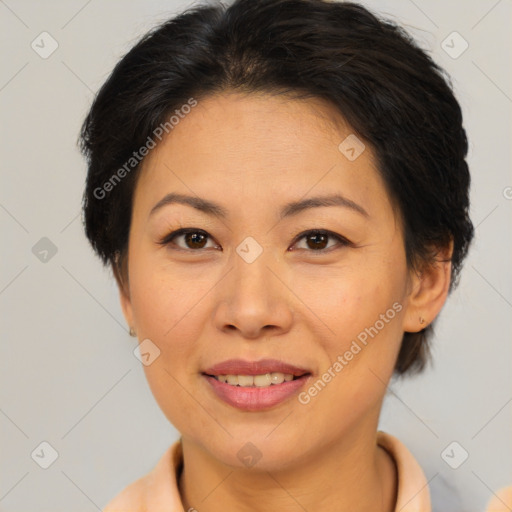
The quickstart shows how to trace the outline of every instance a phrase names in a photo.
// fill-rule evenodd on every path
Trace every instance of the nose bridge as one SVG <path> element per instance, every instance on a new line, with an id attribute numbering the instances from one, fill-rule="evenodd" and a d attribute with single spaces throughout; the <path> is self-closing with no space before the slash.
<path id="1" fill-rule="evenodd" d="M 232 255 L 231 270 L 227 278 L 221 300 L 222 304 L 217 313 L 217 326 L 222 329 L 227 326 L 236 327 L 244 337 L 259 337 L 263 328 L 271 326 L 280 330 L 289 328 L 292 316 L 289 300 L 289 295 L 283 283 L 274 275 L 278 270 L 279 262 L 270 248 L 265 248 L 252 237 L 247 237 L 236 248 Z"/>
<path id="2" fill-rule="evenodd" d="M 271 282 L 276 279 L 269 267 L 275 267 L 276 260 L 273 255 L 272 250 L 268 247 L 264 247 L 252 237 L 247 237 L 237 246 L 233 256 L 233 264 L 234 296 L 238 296 L 238 300 L 250 300 L 254 305 L 259 304 L 268 304 L 275 300 L 274 293 L 276 293 L 275 286 L 276 283 Z"/>

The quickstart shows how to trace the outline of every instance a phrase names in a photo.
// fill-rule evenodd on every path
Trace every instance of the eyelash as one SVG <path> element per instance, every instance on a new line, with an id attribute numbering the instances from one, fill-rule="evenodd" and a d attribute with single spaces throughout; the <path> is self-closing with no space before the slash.
<path id="1" fill-rule="evenodd" d="M 312 229 L 300 233 L 296 238 L 293 245 L 297 244 L 302 239 L 312 235 L 325 235 L 338 241 L 338 246 L 331 247 L 327 249 L 317 249 L 319 250 L 304 249 L 308 252 L 315 253 L 328 253 L 337 248 L 348 246 L 354 246 L 351 242 L 342 236 L 328 230 Z M 157 243 L 160 245 L 165 246 L 171 245 L 174 239 L 180 236 L 192 233 L 197 234 L 201 234 L 211 239 L 210 235 L 206 232 L 200 229 L 194 228 L 181 228 L 170 233 Z M 194 249 L 178 247 L 173 250 L 179 250 L 187 252 L 200 252 L 205 249 Z"/>

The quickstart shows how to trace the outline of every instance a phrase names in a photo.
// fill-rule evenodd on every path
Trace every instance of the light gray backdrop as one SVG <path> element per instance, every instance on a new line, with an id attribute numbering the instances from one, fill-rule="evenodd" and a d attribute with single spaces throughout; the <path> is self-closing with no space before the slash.
<path id="1" fill-rule="evenodd" d="M 0 511 L 92 512 L 101 508 L 121 489 L 150 470 L 177 435 L 154 402 L 138 360 L 132 354 L 137 342 L 128 336 L 111 273 L 103 269 L 86 242 L 79 212 L 86 167 L 75 145 L 80 125 L 95 93 L 122 54 L 148 29 L 193 3 L 187 1 L 97 0 L 50 1 L 0 0 L 1 69 L 0 73 L 1 155 L 0 221 L 2 232 L 2 261 L 0 278 L 1 344 L 0 426 L 1 430 Z M 401 22 L 451 75 L 463 110 L 470 143 L 469 159 L 472 175 L 472 218 L 476 227 L 476 240 L 465 266 L 459 289 L 451 296 L 441 316 L 434 345 L 435 366 L 420 377 L 392 385 L 384 407 L 380 428 L 400 438 L 418 459 L 430 481 L 434 505 L 445 512 L 482 511 L 492 491 L 512 482 L 511 287 L 511 212 L 512 206 L 511 147 L 511 1 L 373 0 L 364 4 Z"/>

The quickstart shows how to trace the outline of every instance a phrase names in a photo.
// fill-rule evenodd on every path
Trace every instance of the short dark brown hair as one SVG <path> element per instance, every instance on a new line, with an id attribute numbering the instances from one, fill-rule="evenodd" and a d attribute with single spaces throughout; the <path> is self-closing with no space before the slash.
<path id="1" fill-rule="evenodd" d="M 193 97 L 197 100 L 222 91 L 286 93 L 301 98 L 322 98 L 332 104 L 360 138 L 373 149 L 388 192 L 403 220 L 407 265 L 416 270 L 436 259 L 435 248 L 446 248 L 453 241 L 451 290 L 455 285 L 474 233 L 469 214 L 469 193 L 470 177 L 466 160 L 468 146 L 460 107 L 454 96 L 449 78 L 401 27 L 388 20 L 380 19 L 359 4 L 318 0 L 236 0 L 229 8 L 221 4 L 196 6 L 158 26 L 146 35 L 121 59 L 97 94 L 81 130 L 80 146 L 89 164 L 83 203 L 85 231 L 94 249 L 105 264 L 111 264 L 115 271 L 126 258 L 133 197 L 139 163 L 127 168 L 126 163 L 168 117 Z M 429 344 L 433 329 L 431 325 L 417 333 L 405 332 L 394 372 L 399 375 L 422 371 L 430 357 Z M 123 179 L 111 180 L 124 167 Z"/>

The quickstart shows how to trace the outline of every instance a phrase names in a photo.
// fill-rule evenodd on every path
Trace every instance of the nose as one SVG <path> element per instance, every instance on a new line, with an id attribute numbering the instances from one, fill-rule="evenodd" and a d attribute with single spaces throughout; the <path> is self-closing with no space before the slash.
<path id="1" fill-rule="evenodd" d="M 293 320 L 293 308 L 291 303 L 293 295 L 286 285 L 286 270 L 276 262 L 275 258 L 270 257 L 269 251 L 264 251 L 255 261 L 249 262 L 245 260 L 236 253 L 233 256 L 233 267 L 223 281 L 223 285 L 219 289 L 218 303 L 215 314 L 215 323 L 217 328 L 225 332 L 236 331 L 243 338 L 255 340 L 270 336 L 283 334 L 290 330 Z"/>

